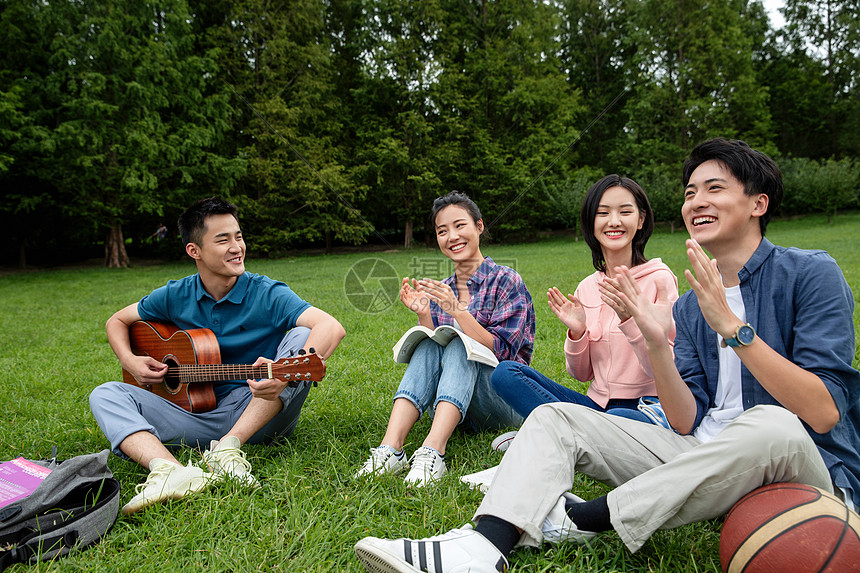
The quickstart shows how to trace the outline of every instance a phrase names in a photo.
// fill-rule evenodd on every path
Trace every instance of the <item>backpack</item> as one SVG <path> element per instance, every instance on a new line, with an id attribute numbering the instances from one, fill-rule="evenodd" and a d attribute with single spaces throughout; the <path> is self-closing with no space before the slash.
<path id="1" fill-rule="evenodd" d="M 39 560 L 48 560 L 91 545 L 107 533 L 114 523 L 118 514 L 120 485 L 107 466 L 108 449 L 98 453 L 78 456 L 62 461 L 56 461 L 56 448 L 54 448 L 54 458 L 50 460 L 28 460 L 51 471 L 31 494 L 0 509 L 0 572 L 12 563 L 25 562 L 34 563 Z"/>

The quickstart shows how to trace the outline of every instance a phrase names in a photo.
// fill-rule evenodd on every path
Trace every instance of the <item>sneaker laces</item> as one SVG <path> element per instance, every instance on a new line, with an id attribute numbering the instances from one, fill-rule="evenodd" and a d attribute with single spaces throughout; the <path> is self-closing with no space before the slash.
<path id="1" fill-rule="evenodd" d="M 439 455 L 429 448 L 423 446 L 417 450 L 413 456 L 412 465 L 413 470 L 417 470 L 423 472 L 425 475 L 432 474 L 435 463 Z"/>
<path id="2" fill-rule="evenodd" d="M 249 474 L 251 470 L 251 465 L 246 459 L 245 452 L 237 448 L 224 448 L 216 451 L 210 452 L 213 465 L 222 470 L 228 471 L 228 465 L 233 472 L 241 468 Z"/>
<path id="3" fill-rule="evenodd" d="M 547 518 L 545 518 L 542 529 L 541 527 L 544 538 L 548 540 L 553 539 L 557 540 L 561 538 L 564 532 L 572 530 L 570 526 L 565 528 L 562 524 L 554 524 Z"/>
<path id="4" fill-rule="evenodd" d="M 135 493 L 138 494 L 150 485 L 153 485 L 157 480 L 161 479 L 166 480 L 169 475 L 175 468 L 175 464 L 169 463 L 161 464 L 152 469 L 144 482 L 140 483 L 135 486 Z"/>
<path id="5" fill-rule="evenodd" d="M 365 463 L 371 465 L 370 469 L 374 470 L 382 468 L 385 464 L 389 457 L 396 455 L 389 446 L 379 446 L 370 450 L 371 454 L 369 459 Z"/>

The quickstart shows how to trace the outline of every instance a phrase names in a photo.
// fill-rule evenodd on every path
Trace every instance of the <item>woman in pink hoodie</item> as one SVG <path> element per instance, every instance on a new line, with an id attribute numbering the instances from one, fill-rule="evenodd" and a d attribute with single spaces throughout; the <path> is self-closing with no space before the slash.
<path id="1" fill-rule="evenodd" d="M 615 276 L 615 270 L 622 266 L 630 268 L 640 288 L 656 301 L 660 292 L 673 303 L 677 298 L 677 278 L 660 259 L 646 260 L 643 250 L 654 228 L 654 216 L 645 192 L 634 180 L 613 174 L 603 177 L 590 188 L 583 202 L 581 213 L 581 226 L 584 237 L 591 250 L 596 272 L 583 280 L 572 295 L 565 296 L 555 286 L 548 291 L 549 306 L 567 328 L 564 350 L 568 373 L 579 381 L 592 381 L 585 395 L 557 383 L 530 367 L 518 362 L 504 361 L 496 367 L 491 380 L 493 388 L 518 413 L 525 418 L 538 405 L 554 402 L 574 402 L 598 410 L 647 422 L 662 424 L 665 420 L 656 397 L 656 388 L 644 340 L 636 324 L 621 306 L 615 304 L 612 293 L 606 291 L 605 280 Z"/>

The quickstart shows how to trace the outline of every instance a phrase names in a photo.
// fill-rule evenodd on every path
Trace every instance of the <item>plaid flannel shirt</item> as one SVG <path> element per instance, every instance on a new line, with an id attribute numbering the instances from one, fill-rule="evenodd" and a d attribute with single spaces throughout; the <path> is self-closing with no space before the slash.
<path id="1" fill-rule="evenodd" d="M 489 257 L 485 257 L 483 262 L 467 282 L 470 296 L 468 311 L 494 338 L 493 352 L 499 361 L 514 360 L 528 365 L 533 354 L 535 331 L 535 314 L 531 296 L 521 277 L 515 270 L 502 265 L 498 265 Z M 454 325 L 454 318 L 445 312 L 436 304 L 431 302 L 431 312 L 434 328 L 444 324 Z M 458 297 L 455 274 L 443 280 L 445 284 L 449 285 Z"/>

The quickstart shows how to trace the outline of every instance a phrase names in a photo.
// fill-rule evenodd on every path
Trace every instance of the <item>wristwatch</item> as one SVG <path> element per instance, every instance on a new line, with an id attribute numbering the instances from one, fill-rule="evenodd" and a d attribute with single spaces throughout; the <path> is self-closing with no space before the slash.
<path id="1" fill-rule="evenodd" d="M 756 336 L 755 331 L 751 325 L 747 323 L 742 325 L 737 328 L 733 337 L 721 340 L 721 347 L 733 347 L 746 346 L 752 343 Z"/>

